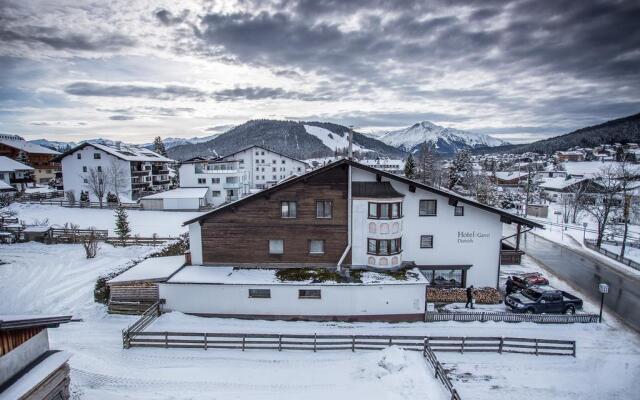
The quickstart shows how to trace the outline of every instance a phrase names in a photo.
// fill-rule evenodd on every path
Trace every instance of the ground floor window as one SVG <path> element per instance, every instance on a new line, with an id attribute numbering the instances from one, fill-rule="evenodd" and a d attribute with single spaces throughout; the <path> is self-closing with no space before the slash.
<path id="1" fill-rule="evenodd" d="M 277 239 L 275 240 L 269 240 L 269 254 L 283 254 L 284 250 L 284 241 L 281 239 Z"/>
<path id="2" fill-rule="evenodd" d="M 312 254 L 324 254 L 324 240 L 310 240 L 309 243 L 309 253 Z"/>
<path id="3" fill-rule="evenodd" d="M 317 289 L 312 290 L 306 289 L 300 289 L 299 292 L 299 298 L 302 299 L 320 299 L 321 297 L 321 290 L 315 290 Z"/>
<path id="4" fill-rule="evenodd" d="M 423 274 L 430 282 L 430 287 L 443 287 L 447 288 L 458 287 L 466 287 L 466 279 L 468 266 L 462 266 L 464 267 L 450 268 L 444 268 L 440 267 L 431 269 L 420 268 Z"/>
<path id="5" fill-rule="evenodd" d="M 249 298 L 271 298 L 271 296 L 270 289 L 249 289 Z"/>

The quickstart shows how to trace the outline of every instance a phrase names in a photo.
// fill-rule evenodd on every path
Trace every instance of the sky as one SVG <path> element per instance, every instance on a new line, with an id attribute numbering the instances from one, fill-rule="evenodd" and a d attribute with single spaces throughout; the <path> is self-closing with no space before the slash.
<path id="1" fill-rule="evenodd" d="M 59 1 L 0 0 L 0 134 L 18 134 L 28 139 L 75 141 L 99 137 L 136 143 L 150 142 L 155 136 L 178 137 L 208 136 L 255 118 L 328 121 L 357 127 L 362 132 L 379 133 L 428 120 L 440 125 L 484 133 L 513 143 L 530 142 L 640 112 L 640 1 L 439 0 L 373 0 L 155 1 L 141 0 Z"/>

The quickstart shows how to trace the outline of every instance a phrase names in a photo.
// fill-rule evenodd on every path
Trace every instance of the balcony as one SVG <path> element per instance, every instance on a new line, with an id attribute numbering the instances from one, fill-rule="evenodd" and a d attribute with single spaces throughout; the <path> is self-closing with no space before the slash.
<path id="1" fill-rule="evenodd" d="M 169 174 L 169 172 L 168 168 L 164 167 L 153 167 L 152 170 L 152 174 L 155 175 L 165 175 Z"/>
<path id="2" fill-rule="evenodd" d="M 151 182 L 132 182 L 132 188 L 135 189 L 145 188 L 149 186 L 150 186 Z"/>
<path id="3" fill-rule="evenodd" d="M 159 180 L 153 180 L 152 184 L 155 185 L 163 185 L 168 184 L 170 183 L 170 179 L 163 179 Z"/>
<path id="4" fill-rule="evenodd" d="M 147 176 L 149 171 L 147 170 L 131 170 L 131 175 L 134 176 Z"/>
<path id="5" fill-rule="evenodd" d="M 225 182 L 224 184 L 223 182 L 223 188 L 228 189 L 240 189 L 242 186 L 242 184 L 238 182 L 233 183 L 229 183 Z"/>

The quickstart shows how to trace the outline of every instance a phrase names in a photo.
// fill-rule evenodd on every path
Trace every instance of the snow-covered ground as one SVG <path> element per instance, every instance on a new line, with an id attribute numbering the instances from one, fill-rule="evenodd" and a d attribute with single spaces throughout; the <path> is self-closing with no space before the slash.
<path id="1" fill-rule="evenodd" d="M 640 263 L 640 248 L 633 247 L 629 246 L 625 246 L 625 255 L 624 257 L 633 261 Z M 616 254 L 620 254 L 621 246 L 614 245 L 610 244 L 603 244 L 602 247 L 607 250 Z"/>
<path id="2" fill-rule="evenodd" d="M 321 140 L 323 144 L 332 150 L 348 148 L 348 133 L 341 136 L 326 129 L 320 127 L 308 125 L 304 125 L 305 130 L 310 134 L 316 137 Z M 368 150 L 354 143 L 353 144 L 353 150 L 363 151 L 364 150 Z"/>
<path id="3" fill-rule="evenodd" d="M 98 229 L 108 229 L 110 235 L 114 235 L 115 223 L 115 217 L 113 209 L 76 208 L 72 208 L 49 205 L 15 203 L 3 209 L 4 211 L 11 210 L 18 213 L 17 218 L 27 224 L 48 219 L 49 224 L 63 225 L 67 222 L 78 224 L 82 228 L 94 227 Z M 127 210 L 128 220 L 133 234 L 149 237 L 155 233 L 162 237 L 176 237 L 187 231 L 187 227 L 183 227 L 182 223 L 203 213 L 200 212 L 183 212 Z"/>
<path id="4" fill-rule="evenodd" d="M 446 393 L 431 377 L 432 372 L 419 355 L 393 349 L 371 352 L 297 352 L 178 349 L 122 349 L 121 330 L 135 321 L 137 317 L 108 315 L 103 307 L 92 302 L 93 285 L 98 276 L 126 265 L 130 259 L 139 258 L 154 250 L 147 247 L 115 248 L 105 245 L 95 260 L 86 260 L 80 245 L 44 245 L 35 243 L 0 246 L 0 259 L 8 264 L 0 264 L 0 313 L 20 314 L 33 313 L 70 313 L 84 320 L 50 330 L 52 348 L 70 351 L 73 398 L 94 399 L 209 398 L 232 399 L 325 399 L 329 396 L 336 399 L 445 399 Z M 451 372 L 455 384 L 464 399 L 512 399 L 516 396 L 529 394 L 537 399 L 633 399 L 640 389 L 640 338 L 607 316 L 604 324 L 549 325 L 526 323 L 352 323 L 261 321 L 202 318 L 171 312 L 163 316 L 147 329 L 160 330 L 239 332 L 375 334 L 395 334 L 457 336 L 504 336 L 548 338 L 577 340 L 577 358 L 469 353 L 463 354 L 439 353 L 438 357 Z M 533 261 L 527 259 L 524 270 L 531 270 Z M 559 288 L 562 282 L 551 281 Z"/>

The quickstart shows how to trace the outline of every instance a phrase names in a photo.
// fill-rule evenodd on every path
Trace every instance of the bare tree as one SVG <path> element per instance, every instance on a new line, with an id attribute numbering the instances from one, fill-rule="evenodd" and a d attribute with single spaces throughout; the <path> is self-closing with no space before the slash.
<path id="1" fill-rule="evenodd" d="M 577 223 L 578 218 L 580 214 L 585 208 L 587 200 L 587 190 L 589 186 L 586 181 L 582 181 L 575 184 L 571 186 L 567 194 L 569 197 L 569 202 L 571 217 L 571 223 Z"/>
<path id="2" fill-rule="evenodd" d="M 65 195 L 66 199 L 70 206 L 74 206 L 76 202 L 75 191 L 73 190 L 69 190 L 65 192 Z"/>
<path id="3" fill-rule="evenodd" d="M 109 185 L 113 188 L 115 195 L 118 199 L 118 204 L 120 201 L 120 194 L 126 189 L 128 182 L 127 170 L 124 163 L 120 163 L 116 158 L 111 158 L 110 165 L 106 172 L 108 180 Z"/>
<path id="4" fill-rule="evenodd" d="M 597 235 L 596 246 L 600 248 L 604 235 L 605 231 L 610 221 L 611 216 L 615 210 L 615 197 L 620 188 L 617 178 L 616 167 L 612 164 L 608 164 L 595 174 L 591 184 L 593 191 L 596 192 L 594 201 L 589 203 L 585 208 L 587 212 L 593 216 L 597 223 Z"/>
<path id="5" fill-rule="evenodd" d="M 629 191 L 629 187 L 634 178 L 638 175 L 639 170 L 630 168 L 630 166 L 625 159 L 618 166 L 616 172 L 619 183 L 620 191 L 623 197 L 623 208 L 622 212 L 623 228 L 623 232 L 620 256 L 622 258 L 624 257 L 626 249 L 626 243 L 628 236 L 628 228 L 630 220 L 632 203 L 632 197 Z"/>
<path id="6" fill-rule="evenodd" d="M 96 257 L 99 246 L 98 236 L 97 236 L 95 227 L 89 227 L 90 233 L 82 236 L 82 244 L 84 248 L 86 255 L 86 259 L 94 258 Z"/>
<path id="7" fill-rule="evenodd" d="M 104 197 L 106 193 L 108 185 L 108 175 L 101 169 L 92 167 L 88 169 L 88 173 L 81 175 L 81 177 L 85 180 L 85 184 L 88 188 L 91 193 L 98 199 L 100 207 L 101 209 L 103 207 L 103 203 Z"/>

